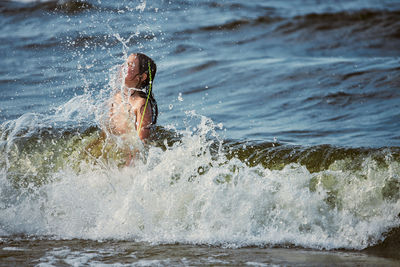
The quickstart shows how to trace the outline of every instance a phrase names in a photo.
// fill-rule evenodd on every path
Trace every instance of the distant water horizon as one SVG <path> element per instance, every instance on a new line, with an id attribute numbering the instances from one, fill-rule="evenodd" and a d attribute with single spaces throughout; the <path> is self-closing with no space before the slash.
<path id="1" fill-rule="evenodd" d="M 210 1 L 94 1 L 25 1 L 0 2 L 0 51 L 2 67 L 0 73 L 0 264 L 13 264 L 47 266 L 64 264 L 175 265 L 260 265 L 264 264 L 301 265 L 347 264 L 394 265 L 399 263 L 400 190 L 400 2 L 391 0 L 311 1 Z M 158 123 L 145 146 L 134 135 L 130 144 L 111 134 L 104 134 L 109 113 L 108 99 L 123 85 L 118 83 L 117 69 L 130 53 L 143 52 L 155 60 L 157 67 L 153 90 L 159 109 Z M 134 166 L 125 167 L 127 146 L 139 148 L 141 152 Z"/>

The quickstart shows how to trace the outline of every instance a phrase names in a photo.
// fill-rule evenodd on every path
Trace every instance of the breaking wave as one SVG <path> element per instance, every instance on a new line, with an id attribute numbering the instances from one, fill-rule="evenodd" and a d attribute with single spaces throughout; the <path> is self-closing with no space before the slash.
<path id="1" fill-rule="evenodd" d="M 112 239 L 128 239 L 161 243 L 190 243 L 233 246 L 297 246 L 322 249 L 361 249 L 383 242 L 388 232 L 400 226 L 400 148 L 343 148 L 326 145 L 306 147 L 272 143 L 240 142 L 223 139 L 217 134 L 222 125 L 217 125 L 211 120 L 192 111 L 187 112 L 187 129 L 158 127 L 149 144 L 143 147 L 133 166 L 125 166 L 126 147 L 114 137 L 105 135 L 99 125 L 85 126 L 84 122 L 98 117 L 96 105 L 83 96 L 73 99 L 52 115 L 27 114 L 14 121 L 7 121 L 1 126 L 0 191 L 0 232 L 2 236 L 21 234 L 53 236 L 57 238 Z M 90 111 L 85 116 L 75 110 L 84 106 Z"/>

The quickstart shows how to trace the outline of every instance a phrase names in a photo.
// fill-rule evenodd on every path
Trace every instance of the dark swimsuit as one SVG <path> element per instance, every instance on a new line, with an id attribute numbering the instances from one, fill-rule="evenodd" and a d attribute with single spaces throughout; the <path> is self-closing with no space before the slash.
<path id="1" fill-rule="evenodd" d="M 151 125 L 150 125 L 145 128 L 148 128 L 155 125 L 157 121 L 158 113 L 158 108 L 157 103 L 154 97 L 153 92 L 150 93 L 149 102 L 150 103 L 152 110 L 152 121 Z M 137 92 L 141 98 L 147 99 L 148 93 L 149 88 L 148 87 L 144 87 L 146 88 L 142 88 L 146 91 L 137 91 Z"/>

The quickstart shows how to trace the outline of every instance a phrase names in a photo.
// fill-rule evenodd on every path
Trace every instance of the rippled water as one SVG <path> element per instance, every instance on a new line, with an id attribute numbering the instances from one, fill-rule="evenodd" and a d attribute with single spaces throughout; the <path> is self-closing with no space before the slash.
<path id="1" fill-rule="evenodd" d="M 4 1 L 0 3 L 0 51 L 2 67 L 0 71 L 0 261 L 7 265 L 13 262 L 30 265 L 89 264 L 188 265 L 207 264 L 231 265 L 278 264 L 301 265 L 342 264 L 398 265 L 400 213 L 400 4 L 396 1 L 265 1 L 203 1 L 122 1 L 114 3 L 102 1 Z M 145 148 L 137 142 L 142 152 L 134 167 L 124 167 L 126 146 L 117 136 L 104 135 L 102 130 L 108 114 L 107 102 L 115 85 L 116 66 L 125 60 L 128 54 L 138 50 L 154 58 L 158 66 L 154 89 L 160 112 L 157 128 Z"/>

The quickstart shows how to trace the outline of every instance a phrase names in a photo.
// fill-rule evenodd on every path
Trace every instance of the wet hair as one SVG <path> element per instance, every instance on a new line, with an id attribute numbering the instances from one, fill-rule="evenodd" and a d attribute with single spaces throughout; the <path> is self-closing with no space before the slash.
<path id="1" fill-rule="evenodd" d="M 149 65 L 150 62 L 151 78 L 153 81 L 156 75 L 157 67 L 154 61 L 149 57 L 144 54 L 140 53 L 137 53 L 136 56 L 138 57 L 139 63 L 139 74 L 147 73 L 147 77 L 145 81 L 140 85 L 141 89 L 144 88 L 148 87 L 150 82 Z"/>
<path id="2" fill-rule="evenodd" d="M 139 74 L 147 73 L 147 77 L 145 81 L 140 85 L 140 89 L 146 89 L 146 92 L 143 92 L 139 91 L 139 96 L 143 98 L 147 98 L 147 96 L 149 88 L 150 80 L 149 68 L 149 64 L 150 62 L 151 78 L 153 82 L 156 72 L 157 68 L 155 62 L 149 57 L 144 54 L 140 53 L 136 53 L 139 63 Z M 157 121 L 158 113 L 158 106 L 153 94 L 153 90 L 151 90 L 150 97 L 149 96 L 150 103 L 152 110 L 152 125 L 155 125 Z"/>

